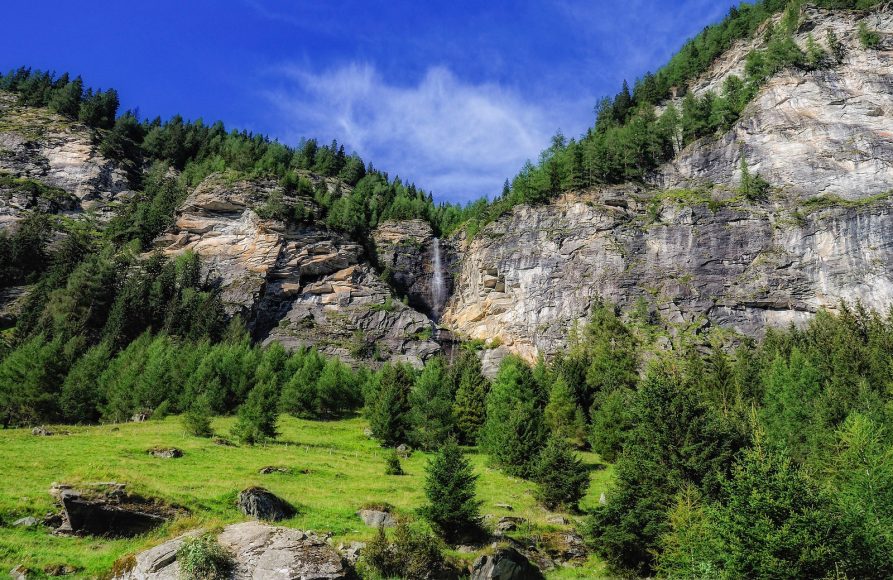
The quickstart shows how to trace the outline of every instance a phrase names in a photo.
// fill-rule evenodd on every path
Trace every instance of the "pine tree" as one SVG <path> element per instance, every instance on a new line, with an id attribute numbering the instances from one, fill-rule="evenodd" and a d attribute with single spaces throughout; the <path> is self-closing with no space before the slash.
<path id="1" fill-rule="evenodd" d="M 411 438 L 414 445 L 424 450 L 433 450 L 438 448 L 453 434 L 454 420 L 452 412 L 453 396 L 451 384 L 447 379 L 447 371 L 442 357 L 436 357 L 426 363 L 425 367 L 416 380 L 410 395 L 410 419 L 412 426 Z"/>
<path id="2" fill-rule="evenodd" d="M 480 431 L 484 423 L 486 414 L 486 399 L 489 385 L 487 379 L 482 375 L 480 360 L 474 352 L 464 351 L 450 369 L 453 384 L 457 385 L 453 411 L 458 439 L 460 443 L 467 445 L 477 444 Z"/>
<path id="3" fill-rule="evenodd" d="M 77 360 L 67 375 L 63 384 L 60 396 L 60 409 L 66 422 L 75 423 L 91 423 L 99 420 L 102 396 L 98 388 L 99 378 L 109 363 L 110 357 L 110 350 L 104 342 L 89 350 Z"/>
<path id="4" fill-rule="evenodd" d="M 634 391 L 626 388 L 620 388 L 600 397 L 593 406 L 589 441 L 594 452 L 598 454 L 605 461 L 616 462 L 633 427 L 633 420 L 632 406 L 635 399 Z"/>
<path id="5" fill-rule="evenodd" d="M 372 434 L 386 446 L 394 446 L 408 442 L 411 428 L 409 416 L 409 393 L 412 387 L 414 380 L 412 369 L 402 364 L 385 364 L 379 372 L 376 378 L 376 383 L 370 394 L 371 399 L 367 404 L 367 414 Z"/>
<path id="6" fill-rule="evenodd" d="M 238 410 L 238 416 L 236 424 L 233 428 L 233 435 L 242 442 L 248 444 L 263 443 L 277 437 L 278 407 L 278 390 L 275 382 L 269 380 L 257 384 L 250 392 L 246 400 Z"/>
<path id="7" fill-rule="evenodd" d="M 428 463 L 425 490 L 428 504 L 422 508 L 421 512 L 448 541 L 456 540 L 464 534 L 478 532 L 481 520 L 479 510 L 481 503 L 475 496 L 475 487 L 477 479 L 468 460 L 454 441 L 448 441 Z"/>
<path id="8" fill-rule="evenodd" d="M 212 413 L 210 404 L 206 395 L 199 395 L 192 403 L 183 416 L 183 420 L 184 426 L 189 434 L 198 437 L 210 437 L 214 434 L 211 424 Z"/>
<path id="9" fill-rule="evenodd" d="M 576 511 L 579 502 L 585 495 L 589 485 L 589 471 L 579 458 L 575 457 L 566 439 L 562 437 L 553 435 L 540 453 L 536 463 L 534 471 L 535 479 L 538 484 L 537 498 L 549 509 L 563 508 L 572 511 Z"/>
<path id="10" fill-rule="evenodd" d="M 481 446 L 490 456 L 491 461 L 513 476 L 530 477 L 533 473 L 534 462 L 546 439 L 546 431 L 542 410 L 537 404 L 537 387 L 531 371 L 523 360 L 510 355 L 504 359 L 492 388 L 487 398 L 486 420 L 481 433 Z"/>
<path id="11" fill-rule="evenodd" d="M 576 401 L 574 394 L 563 377 L 559 375 L 552 384 L 548 402 L 545 408 L 544 417 L 547 426 L 553 434 L 566 439 L 582 439 L 585 435 L 585 419 L 582 411 Z"/>

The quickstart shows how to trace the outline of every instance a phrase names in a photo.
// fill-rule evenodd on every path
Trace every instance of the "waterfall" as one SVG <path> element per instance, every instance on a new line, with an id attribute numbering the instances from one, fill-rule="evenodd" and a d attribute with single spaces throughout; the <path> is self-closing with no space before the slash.
<path id="1" fill-rule="evenodd" d="M 443 273 L 440 244 L 439 238 L 433 238 L 433 266 L 432 289 L 432 304 L 434 317 L 439 317 L 446 300 L 446 290 Z"/>

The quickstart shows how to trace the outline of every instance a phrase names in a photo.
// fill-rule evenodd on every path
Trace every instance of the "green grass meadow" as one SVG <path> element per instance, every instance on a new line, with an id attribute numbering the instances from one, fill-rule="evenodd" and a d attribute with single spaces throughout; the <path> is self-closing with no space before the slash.
<path id="1" fill-rule="evenodd" d="M 402 462 L 406 476 L 384 476 L 386 450 L 364 435 L 365 421 L 357 418 L 326 422 L 301 420 L 284 415 L 280 421 L 280 437 L 276 443 L 263 446 L 225 446 L 186 434 L 177 416 L 160 421 L 89 427 L 59 427 L 71 434 L 38 438 L 25 429 L 0 431 L 0 574 L 22 564 L 38 575 L 55 565 L 67 564 L 78 569 L 74 577 L 102 577 L 120 557 L 147 548 L 194 527 L 212 527 L 245 519 L 234 505 L 238 491 L 253 485 L 265 487 L 298 507 L 299 514 L 282 524 L 299 529 L 333 533 L 334 541 L 367 540 L 374 534 L 354 513 L 365 504 L 387 502 L 409 516 L 425 502 L 423 488 L 427 454 L 416 452 Z M 45 527 L 26 529 L 11 527 L 12 521 L 29 515 L 40 518 L 55 509 L 49 490 L 53 481 L 72 484 L 111 481 L 126 483 L 129 491 L 183 506 L 192 513 L 145 536 L 123 540 L 53 536 Z M 532 523 L 522 534 L 534 535 L 561 528 L 546 523 L 551 513 L 538 506 L 533 495 L 534 485 L 488 467 L 486 457 L 470 449 L 470 457 L 480 477 L 477 488 L 483 514 L 522 516 Z M 592 468 L 590 490 L 581 507 L 593 508 L 611 480 L 612 470 L 591 453 L 580 454 Z M 585 578 L 603 575 L 603 565 L 593 557 L 584 566 L 557 570 L 548 576 L 559 578 Z M 152 446 L 175 446 L 185 454 L 179 459 L 157 459 L 145 453 Z M 214 421 L 215 430 L 226 437 L 234 419 L 221 418 Z M 259 470 L 267 465 L 290 468 L 289 474 L 260 475 Z M 512 513 L 495 507 L 498 502 L 514 506 Z M 467 559 L 475 556 L 452 554 Z"/>

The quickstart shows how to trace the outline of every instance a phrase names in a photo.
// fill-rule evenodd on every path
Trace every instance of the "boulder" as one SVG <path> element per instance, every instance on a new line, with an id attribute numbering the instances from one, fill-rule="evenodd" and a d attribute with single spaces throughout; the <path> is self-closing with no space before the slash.
<path id="1" fill-rule="evenodd" d="M 237 503 L 241 512 L 247 516 L 262 520 L 277 521 L 292 517 L 297 513 L 296 509 L 290 504 L 264 488 L 252 487 L 243 491 L 239 494 Z"/>
<path id="2" fill-rule="evenodd" d="M 29 577 L 28 573 L 28 569 L 23 565 L 19 565 L 10 570 L 9 575 L 12 580 L 25 580 Z"/>
<path id="3" fill-rule="evenodd" d="M 367 543 L 355 541 L 348 544 L 341 544 L 338 546 L 338 550 L 346 561 L 352 566 L 356 564 L 360 557 L 362 551 L 365 547 Z"/>
<path id="4" fill-rule="evenodd" d="M 13 526 L 18 527 L 35 527 L 40 524 L 40 520 L 32 516 L 28 516 L 17 520 L 13 522 Z"/>
<path id="5" fill-rule="evenodd" d="M 389 511 L 372 509 L 362 509 L 357 512 L 357 514 L 367 526 L 377 528 L 386 527 L 392 527 L 396 526 L 397 522 L 396 518 Z"/>
<path id="6" fill-rule="evenodd" d="M 495 528 L 497 532 L 503 532 L 501 533 L 518 530 L 518 526 L 528 523 L 526 519 L 520 517 L 508 516 L 503 516 L 497 522 Z"/>
<path id="7" fill-rule="evenodd" d="M 31 434 L 37 436 L 50 436 L 54 435 L 54 432 L 48 429 L 44 426 L 37 426 L 32 429 Z"/>
<path id="8" fill-rule="evenodd" d="M 547 518 L 546 521 L 548 524 L 557 525 L 567 525 L 571 522 L 565 517 L 560 515 L 552 515 Z"/>
<path id="9" fill-rule="evenodd" d="M 508 511 L 513 511 L 513 506 L 509 504 L 503 503 L 498 503 L 494 504 L 494 507 Z"/>
<path id="10" fill-rule="evenodd" d="M 218 537 L 218 542 L 232 555 L 234 566 L 232 574 L 233 580 L 265 579 L 272 578 L 287 580 L 311 579 L 328 580 L 352 577 L 352 571 L 337 552 L 325 542 L 325 538 L 297 530 L 274 526 L 252 521 L 227 526 Z M 177 580 L 179 576 L 179 566 L 176 559 L 178 550 L 189 535 L 197 535 L 201 531 L 194 531 L 136 555 L 128 569 L 120 572 L 114 576 L 114 580 Z"/>
<path id="11" fill-rule="evenodd" d="M 266 466 L 259 469 L 258 473 L 263 475 L 276 474 L 287 474 L 291 473 L 291 469 L 286 467 L 278 466 Z"/>
<path id="12" fill-rule="evenodd" d="M 174 458 L 179 458 L 183 456 L 183 453 L 180 449 L 172 447 L 168 448 L 155 447 L 148 450 L 147 451 L 148 454 L 154 457 L 167 459 Z"/>
<path id="13" fill-rule="evenodd" d="M 543 574 L 518 551 L 511 547 L 500 547 L 495 550 L 493 554 L 485 554 L 476 559 L 472 566 L 470 580 L 539 580 L 544 578 Z"/>
<path id="14" fill-rule="evenodd" d="M 111 483 L 102 483 L 83 489 L 78 489 L 62 484 L 54 484 L 50 493 L 55 497 L 62 508 L 61 523 L 55 531 L 59 534 L 82 534 L 111 537 L 133 537 L 150 531 L 179 515 L 185 514 L 186 510 L 125 492 L 125 484 Z"/>
<path id="15" fill-rule="evenodd" d="M 412 452 L 412 448 L 408 445 L 404 443 L 396 447 L 396 453 L 403 458 L 408 458 Z"/>

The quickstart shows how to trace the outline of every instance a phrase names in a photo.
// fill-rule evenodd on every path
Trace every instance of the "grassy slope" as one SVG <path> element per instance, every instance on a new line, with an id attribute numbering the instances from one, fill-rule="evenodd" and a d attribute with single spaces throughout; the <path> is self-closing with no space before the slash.
<path id="1" fill-rule="evenodd" d="M 108 570 L 117 558 L 159 542 L 184 530 L 201 525 L 210 526 L 244 519 L 233 505 L 238 491 L 250 485 L 263 485 L 301 508 L 299 515 L 284 524 L 301 529 L 334 532 L 336 542 L 342 539 L 368 539 L 372 534 L 353 513 L 367 502 L 388 502 L 408 514 L 423 504 L 425 454 L 415 453 L 403 463 L 406 476 L 383 476 L 385 451 L 362 434 L 366 423 L 359 418 L 325 423 L 282 417 L 280 442 L 264 447 L 226 447 L 186 435 L 177 418 L 136 424 L 74 428 L 69 436 L 35 437 L 27 430 L 0 430 L 0 573 L 22 563 L 35 571 L 54 564 L 74 564 L 86 578 Z M 48 490 L 52 482 L 123 481 L 133 491 L 186 506 L 194 514 L 146 537 L 130 540 L 54 537 L 43 528 L 25 530 L 8 527 L 13 520 L 28 515 L 40 517 L 54 508 Z M 494 503 L 510 503 L 515 509 L 512 514 L 528 518 L 538 530 L 550 529 L 544 524 L 549 513 L 538 507 L 531 493 L 533 485 L 486 467 L 486 457 L 472 452 L 472 458 L 480 477 L 477 490 L 485 513 L 509 515 Z M 611 478 L 611 467 L 604 469 L 593 454 L 584 454 L 584 460 L 593 466 L 592 485 L 582 507 L 594 507 Z M 150 457 L 144 451 L 155 445 L 180 447 L 185 453 L 184 458 L 163 460 Z M 594 558 L 583 567 L 559 571 L 555 577 L 592 577 L 603 570 Z M 258 470 L 267 464 L 291 467 L 293 474 L 259 475 Z M 233 419 L 218 419 L 213 427 L 222 434 L 229 430 Z"/>

